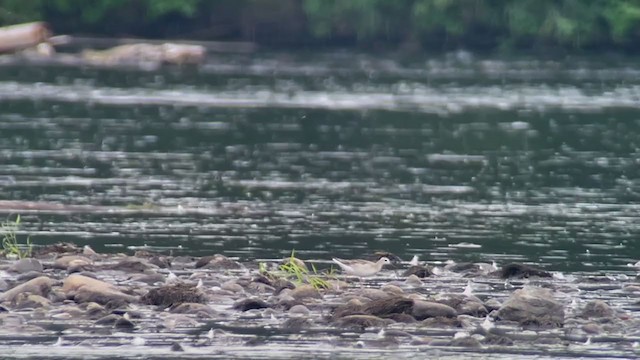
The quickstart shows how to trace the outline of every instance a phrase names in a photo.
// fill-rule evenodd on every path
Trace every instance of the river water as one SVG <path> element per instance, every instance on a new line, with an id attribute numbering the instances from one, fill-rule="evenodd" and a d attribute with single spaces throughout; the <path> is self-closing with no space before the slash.
<path id="1" fill-rule="evenodd" d="M 334 256 L 349 258 L 378 250 L 390 251 L 407 260 L 415 254 L 428 261 L 527 261 L 555 271 L 625 270 L 640 258 L 639 225 L 640 70 L 631 59 L 496 60 L 459 53 L 411 60 L 340 52 L 303 54 L 213 55 L 202 68 L 118 69 L 5 65 L 0 68 L 0 197 L 3 216 L 22 214 L 21 236 L 29 234 L 36 245 L 64 241 L 90 245 L 100 252 L 124 252 L 145 247 L 179 254 L 206 255 L 219 253 L 245 260 L 279 258 L 294 250 L 303 259 L 327 260 Z"/>

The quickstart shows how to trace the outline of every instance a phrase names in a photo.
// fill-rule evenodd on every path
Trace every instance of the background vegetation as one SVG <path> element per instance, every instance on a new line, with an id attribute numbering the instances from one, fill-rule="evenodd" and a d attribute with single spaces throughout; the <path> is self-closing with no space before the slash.
<path id="1" fill-rule="evenodd" d="M 218 40 L 246 40 L 271 45 L 297 46 L 303 44 L 419 49 L 467 48 L 488 50 L 503 49 L 547 49 L 551 47 L 570 49 L 598 49 L 607 48 L 635 51 L 640 37 L 640 0 L 325 0 L 105 0 L 97 1 L 75 0 L 3 0 L 0 4 L 0 24 L 4 25 L 35 20 L 48 21 L 56 33 Z"/>

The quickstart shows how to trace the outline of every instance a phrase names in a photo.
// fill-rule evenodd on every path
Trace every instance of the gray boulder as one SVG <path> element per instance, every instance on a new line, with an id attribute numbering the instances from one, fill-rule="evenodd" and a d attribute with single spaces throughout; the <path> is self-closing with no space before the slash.
<path id="1" fill-rule="evenodd" d="M 411 315 L 417 320 L 423 320 L 428 318 L 437 317 L 455 317 L 458 315 L 457 311 L 453 308 L 447 305 L 429 301 L 419 300 L 415 299 L 413 303 L 412 311 Z"/>
<path id="2" fill-rule="evenodd" d="M 514 292 L 501 307 L 497 312 L 496 319 L 515 321 L 523 325 L 535 325 L 545 327 L 559 327 L 563 326 L 565 313 L 562 304 L 555 299 L 552 290 L 536 287 L 525 287 Z"/>

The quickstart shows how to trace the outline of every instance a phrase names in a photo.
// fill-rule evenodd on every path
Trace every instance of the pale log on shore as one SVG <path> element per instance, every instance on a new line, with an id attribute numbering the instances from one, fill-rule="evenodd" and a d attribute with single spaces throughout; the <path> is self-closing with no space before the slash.
<path id="1" fill-rule="evenodd" d="M 209 41 L 179 40 L 175 39 L 171 40 L 167 39 L 163 40 L 141 39 L 121 38 L 101 38 L 93 37 L 65 36 L 59 45 L 84 48 L 110 48 L 122 45 L 130 45 L 143 43 L 153 45 L 161 45 L 169 42 L 184 45 L 202 46 L 207 52 L 218 53 L 251 53 L 257 50 L 257 45 L 250 42 Z M 55 37 L 55 41 L 60 37 Z"/>
<path id="2" fill-rule="evenodd" d="M 36 46 L 39 44 L 47 41 L 51 34 L 46 24 L 42 22 L 34 22 L 32 23 L 28 23 L 3 27 L 0 27 L 0 53 L 5 52 L 13 52 Z"/>

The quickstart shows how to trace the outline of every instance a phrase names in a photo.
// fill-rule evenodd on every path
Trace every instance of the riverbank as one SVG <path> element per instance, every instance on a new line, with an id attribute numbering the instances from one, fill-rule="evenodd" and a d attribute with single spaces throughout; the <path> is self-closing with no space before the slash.
<path id="1" fill-rule="evenodd" d="M 634 1 L 584 2 L 566 0 L 518 1 L 474 1 L 470 4 L 458 1 L 412 0 L 392 4 L 385 1 L 349 2 L 314 0 L 282 0 L 226 2 L 193 1 L 176 1 L 103 2 L 98 6 L 77 1 L 73 4 L 35 1 L 26 6 L 17 2 L 2 5 L 0 16 L 0 26 L 30 21 L 47 21 L 57 33 L 173 39 L 251 41 L 267 46 L 300 47 L 357 47 L 363 49 L 397 49 L 410 52 L 454 50 L 462 48 L 474 51 L 535 51 L 543 55 L 551 49 L 570 52 L 587 50 L 599 53 L 606 51 L 637 52 L 640 5 Z"/>

